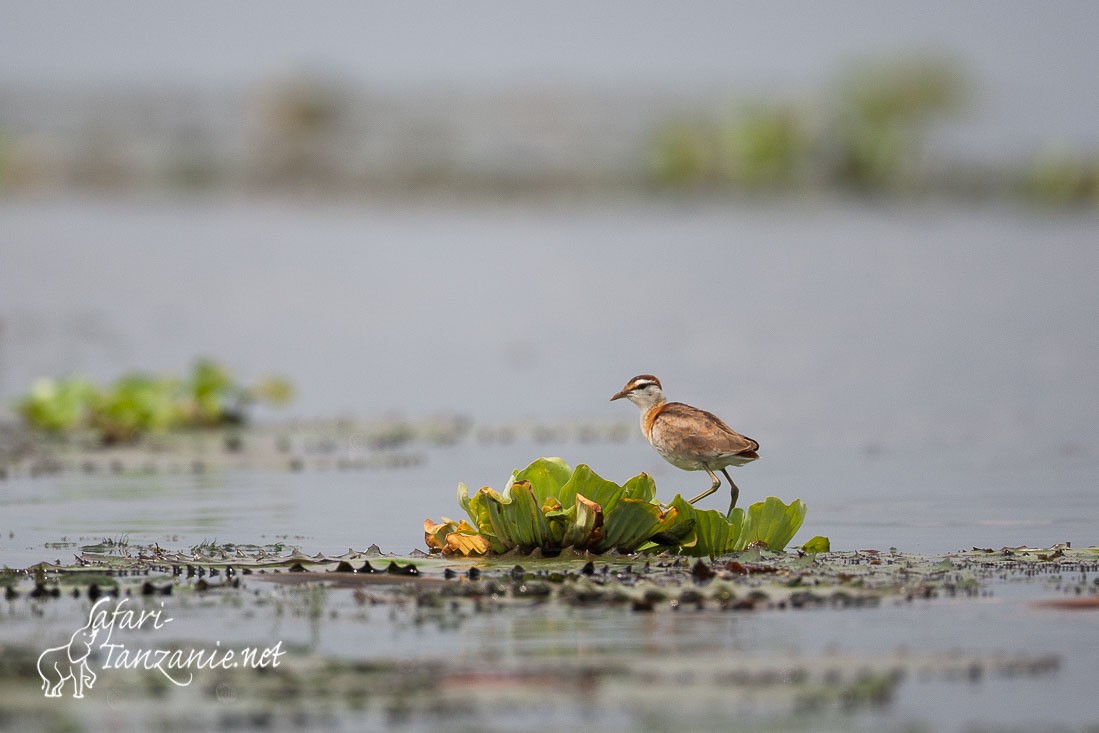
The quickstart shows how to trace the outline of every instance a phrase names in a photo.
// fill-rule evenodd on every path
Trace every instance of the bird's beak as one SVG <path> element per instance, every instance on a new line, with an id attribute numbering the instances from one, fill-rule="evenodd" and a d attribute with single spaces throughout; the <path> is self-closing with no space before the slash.
<path id="1" fill-rule="evenodd" d="M 620 391 L 610 398 L 610 401 L 614 401 L 618 399 L 622 398 L 626 396 L 626 392 L 627 391 L 624 390 Z"/>

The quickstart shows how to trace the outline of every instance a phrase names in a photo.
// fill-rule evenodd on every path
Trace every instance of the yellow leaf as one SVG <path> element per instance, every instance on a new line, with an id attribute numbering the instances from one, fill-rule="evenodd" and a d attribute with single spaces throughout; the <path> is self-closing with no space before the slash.
<path id="1" fill-rule="evenodd" d="M 491 548 L 489 541 L 481 535 L 462 532 L 452 532 L 446 536 L 446 547 L 442 549 L 445 555 L 460 553 L 464 556 L 486 554 Z"/>
<path id="2" fill-rule="evenodd" d="M 461 520 L 457 525 L 457 527 L 455 531 L 473 534 L 477 534 L 478 529 L 465 520 Z M 446 520 L 451 522 L 454 520 Z"/>
<path id="3" fill-rule="evenodd" d="M 437 523 L 430 519 L 425 519 L 424 524 L 425 542 L 431 552 L 445 551 L 447 535 L 455 531 L 457 528 L 453 521 L 444 519 L 443 523 Z"/>

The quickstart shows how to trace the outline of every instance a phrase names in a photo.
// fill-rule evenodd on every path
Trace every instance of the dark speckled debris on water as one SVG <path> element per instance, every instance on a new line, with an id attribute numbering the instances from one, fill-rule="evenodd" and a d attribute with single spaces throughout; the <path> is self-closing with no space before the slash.
<path id="1" fill-rule="evenodd" d="M 420 574 L 419 570 L 414 563 L 408 563 L 404 565 L 401 565 L 395 561 L 391 561 L 386 568 L 385 572 L 392 575 L 417 576 Z"/>
<path id="2" fill-rule="evenodd" d="M 12 575 L 4 590 L 10 601 L 23 593 L 38 599 L 54 597 L 76 585 L 100 593 L 104 578 L 118 587 L 136 583 L 134 593 L 150 595 L 237 587 L 241 576 L 271 582 L 326 583 L 347 587 L 369 582 L 377 599 L 396 601 L 409 595 L 441 594 L 469 598 L 493 596 L 501 603 L 522 603 L 535 599 L 569 605 L 625 606 L 640 611 L 714 608 L 733 611 L 875 606 L 888 598 L 901 603 L 945 597 L 979 597 L 990 592 L 989 581 L 995 578 L 1074 572 L 1086 575 L 1099 572 L 1099 550 L 1068 547 L 983 549 L 933 556 L 866 550 L 805 555 L 770 552 L 754 548 L 735 556 L 687 562 L 681 557 L 604 555 L 598 558 L 566 552 L 556 558 L 517 563 L 504 557 L 495 561 L 385 555 L 375 547 L 338 556 L 307 555 L 296 549 L 227 545 L 194 547 L 191 552 L 171 552 L 158 547 L 126 547 L 124 552 L 82 552 L 71 566 L 46 562 Z M 1099 595 L 1099 585 L 1077 587 L 1076 595 Z M 81 577 L 100 579 L 92 586 Z"/>
<path id="3" fill-rule="evenodd" d="M 472 560 L 390 555 L 375 547 L 336 555 L 308 554 L 294 547 L 209 544 L 183 550 L 103 544 L 76 556 L 71 564 L 48 562 L 0 574 L 7 604 L 5 625 L 45 616 L 67 619 L 49 636 L 61 638 L 96 599 L 108 596 L 172 610 L 174 633 L 224 634 L 239 613 L 246 633 L 292 633 L 298 618 L 308 631 L 288 647 L 284 668 L 266 671 L 198 670 L 194 692 L 162 691 L 147 714 L 158 721 L 159 705 L 180 705 L 198 695 L 234 700 L 231 711 L 260 722 L 236 727 L 282 729 L 308 724 L 386 729 L 403 720 L 416 729 L 478 726 L 503 714 L 513 727 L 572 729 L 583 724 L 582 710 L 612 716 L 618 728 L 671 727 L 667 700 L 691 700 L 674 708 L 677 722 L 692 729 L 741 727 L 801 730 L 822 715 L 827 729 L 850 730 L 865 712 L 888 708 L 908 684 L 991 685 L 1024 678 L 1043 682 L 1061 670 L 1063 657 L 1040 649 L 1008 652 L 973 649 L 952 634 L 960 607 L 978 607 L 1002 589 L 1034 588 L 1028 609 L 1042 625 L 1059 614 L 1086 614 L 1099 606 L 1099 549 L 1019 547 L 928 555 L 860 550 L 801 555 L 756 549 L 707 561 L 663 555 L 576 554 L 567 551 L 552 559 L 527 556 Z M 861 614 L 858 626 L 890 624 L 923 604 L 951 610 L 919 617 L 951 630 L 950 652 L 914 648 L 863 654 L 856 649 L 790 653 L 787 641 L 768 640 L 787 618 L 781 638 L 803 628 L 808 637 L 846 618 L 835 611 Z M 0 694 L 23 710 L 46 710 L 38 686 L 25 684 L 34 664 L 41 650 L 7 640 L 0 670 Z M 148 701 L 146 680 L 115 675 L 111 700 Z M 580 696 L 583 705 L 553 709 L 571 718 L 546 721 L 545 700 Z M 192 721 L 211 706 L 187 704 Z M 224 725 L 223 717 L 204 721 L 207 728 Z"/>

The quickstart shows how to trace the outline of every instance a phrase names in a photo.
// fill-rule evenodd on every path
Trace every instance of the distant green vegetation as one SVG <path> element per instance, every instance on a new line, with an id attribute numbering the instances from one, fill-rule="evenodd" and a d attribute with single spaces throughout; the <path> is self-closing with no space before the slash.
<path id="1" fill-rule="evenodd" d="M 789 188 L 800 185 L 809 171 L 806 164 L 812 145 L 808 123 L 794 107 L 785 105 L 760 104 L 746 107 L 729 119 L 679 120 L 670 123 L 656 133 L 650 151 L 650 164 L 656 180 L 661 185 L 683 187 L 734 185 L 757 190 Z"/>
<path id="2" fill-rule="evenodd" d="M 7 182 L 9 174 L 11 150 L 11 142 L 9 137 L 3 129 L 0 129 L 0 189 L 1 191 Z"/>
<path id="3" fill-rule="evenodd" d="M 803 523 L 807 506 L 798 499 L 788 505 L 773 497 L 725 515 L 717 511 L 696 509 L 678 494 L 668 505 L 655 501 L 655 481 L 644 472 L 619 485 L 602 478 L 584 464 L 573 469 L 560 458 L 540 458 L 525 468 L 514 472 L 502 495 L 487 486 L 471 497 L 465 484 L 459 484 L 458 499 L 471 521 L 425 520 L 425 540 L 430 550 L 450 555 L 503 554 L 514 550 L 525 554 L 537 550 L 553 555 L 566 548 L 597 553 L 615 550 L 624 553 L 668 550 L 695 557 L 718 556 L 757 545 L 779 552 L 786 547 Z M 818 551 L 827 551 L 827 540 L 815 537 L 811 544 Z"/>
<path id="4" fill-rule="evenodd" d="M 931 123 L 959 107 L 966 84 L 959 70 L 951 62 L 936 58 L 913 58 L 884 63 L 860 65 L 848 72 L 840 82 L 832 126 L 838 151 L 831 163 L 831 175 L 839 181 L 856 188 L 902 187 L 914 184 L 919 176 L 919 160 L 924 138 Z"/>
<path id="5" fill-rule="evenodd" d="M 676 190 L 729 189 L 752 192 L 797 191 L 821 188 L 869 193 L 934 191 L 966 191 L 983 194 L 1020 195 L 1038 203 L 1099 205 L 1099 152 L 1083 153 L 1068 147 L 1047 146 L 1027 165 L 986 169 L 931 158 L 924 147 L 932 128 L 963 108 L 971 85 L 957 65 L 945 58 L 916 56 L 854 64 L 814 103 L 777 99 L 743 103 L 725 112 L 709 110 L 670 121 L 651 136 L 647 153 L 651 181 L 660 188 Z"/>
<path id="6" fill-rule="evenodd" d="M 1049 146 L 1037 154 L 1033 160 L 1027 181 L 1027 191 L 1032 198 L 1040 202 L 1053 204 L 1076 203 L 1090 203 L 1099 207 L 1099 153 L 1090 155 L 1079 155 L 1070 148 L 1058 146 Z"/>
<path id="7" fill-rule="evenodd" d="M 19 400 L 15 408 L 29 426 L 53 433 L 70 433 L 90 430 L 105 444 L 133 442 L 148 434 L 190 428 L 214 427 L 245 422 L 249 405 L 258 402 L 281 406 L 293 398 L 293 386 L 284 378 L 267 378 L 247 387 L 235 382 L 224 366 L 209 360 L 199 360 L 186 379 L 137 373 L 124 376 L 108 387 L 102 387 L 84 378 L 72 377 L 62 379 L 42 378 L 33 384 L 29 393 Z"/>
<path id="8" fill-rule="evenodd" d="M 845 75 L 818 109 L 785 101 L 768 101 L 742 107 L 730 114 L 691 121 L 677 121 L 656 133 L 650 154 L 654 178 L 659 184 L 674 186 L 734 186 L 752 190 L 803 187 L 826 182 L 860 190 L 906 186 L 916 178 L 923 138 L 930 123 L 958 106 L 965 84 L 961 74 L 951 63 L 938 59 L 913 58 L 888 63 L 860 65 Z"/>
<path id="9" fill-rule="evenodd" d="M 956 115 L 978 104 L 977 87 L 956 58 L 930 53 L 905 53 L 856 60 L 837 70 L 820 88 L 793 94 L 771 91 L 751 97 L 731 89 L 705 94 L 630 94 L 600 99 L 582 92 L 557 94 L 539 101 L 540 117 L 553 122 L 553 135 L 527 119 L 528 101 L 523 94 L 425 96 L 405 90 L 380 98 L 339 77 L 306 72 L 271 78 L 247 96 L 202 93 L 192 99 L 171 91 L 133 89 L 118 98 L 148 111 L 150 120 L 173 115 L 184 101 L 192 110 L 178 127 L 139 123 L 124 132 L 100 122 L 112 103 L 67 104 L 68 116 L 58 124 L 31 110 L 20 127 L 0 131 L 0 195 L 71 188 L 133 193 L 162 187 L 181 195 L 207 191 L 300 192 L 329 195 L 418 194 L 434 190 L 511 196 L 518 192 L 613 191 L 765 195 L 823 191 L 894 196 L 920 194 L 1025 200 L 1039 204 L 1099 206 L 1099 152 L 1094 143 L 1035 139 L 1031 157 L 1012 149 L 996 160 L 970 159 L 936 143 Z M 225 123 L 243 115 L 252 121 L 242 130 Z M 508 141 L 498 145 L 468 145 L 470 139 Z M 980 122 L 992 131 L 997 123 L 984 117 Z"/>

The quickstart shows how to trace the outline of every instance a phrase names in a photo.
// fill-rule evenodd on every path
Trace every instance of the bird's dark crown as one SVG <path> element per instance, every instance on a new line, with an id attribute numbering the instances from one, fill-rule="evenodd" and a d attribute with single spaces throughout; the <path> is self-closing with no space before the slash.
<path id="1" fill-rule="evenodd" d="M 628 382 L 624 391 L 632 391 L 650 385 L 654 385 L 659 388 L 663 388 L 659 380 L 656 376 L 649 374 L 642 374 L 634 377 Z"/>

